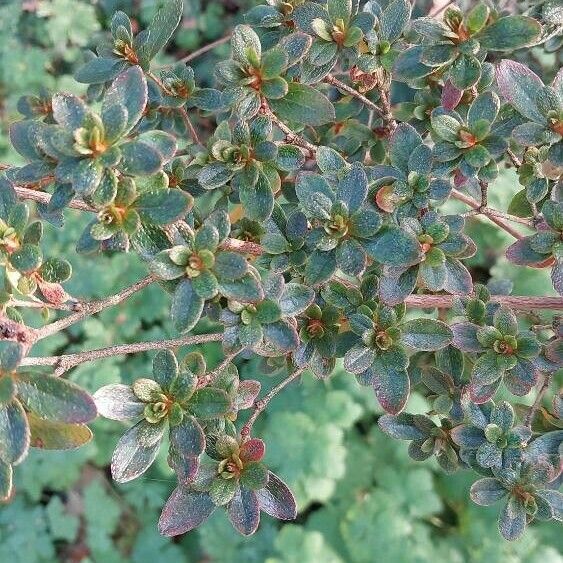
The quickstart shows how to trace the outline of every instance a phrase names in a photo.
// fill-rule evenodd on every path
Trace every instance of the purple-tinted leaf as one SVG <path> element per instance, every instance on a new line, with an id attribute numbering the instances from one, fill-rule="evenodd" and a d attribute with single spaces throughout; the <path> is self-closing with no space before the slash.
<path id="1" fill-rule="evenodd" d="M 484 431 L 474 426 L 464 425 L 460 425 L 453 428 L 450 432 L 451 437 L 454 442 L 461 447 L 468 448 L 475 448 L 481 445 L 485 439 Z"/>
<path id="2" fill-rule="evenodd" d="M 117 444 L 112 457 L 111 468 L 112 476 L 114 480 L 120 483 L 124 483 L 132 480 L 144 473 L 150 466 L 153 462 L 158 452 L 165 427 L 165 423 L 152 424 L 142 420 L 126 432 L 120 439 Z"/>
<path id="3" fill-rule="evenodd" d="M 385 275 L 381 277 L 379 291 L 381 300 L 388 305 L 395 305 L 403 302 L 413 291 L 416 284 L 419 267 L 412 267 L 403 272 L 398 278 L 390 275 Z"/>
<path id="4" fill-rule="evenodd" d="M 260 509 L 274 518 L 282 520 L 292 520 L 296 518 L 297 513 L 296 502 L 292 493 L 285 483 L 273 473 L 269 471 L 268 482 L 265 488 L 256 491 L 256 495 L 258 500 Z"/>
<path id="5" fill-rule="evenodd" d="M 380 417 L 378 421 L 379 426 L 383 432 L 396 439 L 413 440 L 423 439 L 427 437 L 425 433 L 423 432 L 414 424 L 415 416 L 407 413 L 402 413 L 396 416 L 394 416 L 385 414 Z"/>
<path id="6" fill-rule="evenodd" d="M 472 323 L 466 322 L 453 324 L 451 327 L 453 334 L 453 346 L 454 346 L 464 352 L 479 352 L 483 350 L 482 346 L 477 339 L 477 332 L 480 327 Z"/>
<path id="7" fill-rule="evenodd" d="M 465 295 L 471 293 L 473 286 L 471 275 L 467 269 L 459 260 L 447 257 L 444 263 L 446 271 L 446 279 L 443 288 L 448 292 L 457 295 Z"/>
<path id="8" fill-rule="evenodd" d="M 487 442 L 483 442 L 478 448 L 476 453 L 476 457 L 477 461 L 482 467 L 487 468 L 500 468 L 502 465 L 502 451 L 494 444 Z"/>
<path id="9" fill-rule="evenodd" d="M 517 358 L 516 366 L 506 373 L 504 378 L 504 382 L 509 391 L 513 394 L 519 396 L 523 396 L 527 394 L 534 385 L 537 379 L 537 371 L 533 363 L 528 360 Z"/>
<path id="10" fill-rule="evenodd" d="M 472 382 L 469 386 L 469 395 L 472 401 L 478 404 L 482 404 L 487 402 L 494 396 L 498 389 L 502 380 L 500 377 L 495 382 L 489 385 L 480 385 Z"/>
<path id="11" fill-rule="evenodd" d="M 121 384 L 112 384 L 100 388 L 93 396 L 98 412 L 102 416 L 109 419 L 121 421 L 138 418 L 142 416 L 146 404 L 139 400 L 133 392 L 130 386 Z"/>
<path id="12" fill-rule="evenodd" d="M 511 496 L 501 511 L 498 524 L 500 533 L 506 540 L 513 541 L 520 537 L 524 531 L 526 526 L 526 510 L 521 500 L 517 497 Z"/>
<path id="13" fill-rule="evenodd" d="M 481 386 L 490 385 L 504 375 L 504 368 L 503 363 L 499 361 L 502 357 L 492 350 L 487 352 L 478 358 L 474 365 L 472 373 L 472 383 L 474 383 Z"/>
<path id="14" fill-rule="evenodd" d="M 373 366 L 373 370 L 376 375 L 374 383 L 374 388 L 377 399 L 385 411 L 391 414 L 397 414 L 401 412 L 405 405 L 408 399 L 410 390 L 410 381 L 406 370 L 400 362 L 397 362 L 397 358 L 394 353 L 386 352 L 375 359 Z"/>
<path id="15" fill-rule="evenodd" d="M 482 478 L 475 482 L 470 489 L 470 498 L 477 504 L 483 506 L 488 506 L 498 501 L 508 494 L 507 489 L 502 485 L 500 481 L 494 478 Z"/>
<path id="16" fill-rule="evenodd" d="M 553 517 L 554 518 L 559 521 L 563 521 L 563 494 L 557 490 L 549 489 L 544 489 L 536 492 L 536 502 L 538 499 L 538 497 L 542 499 L 550 506 Z"/>
<path id="17" fill-rule="evenodd" d="M 490 420 L 491 424 L 495 424 L 499 426 L 504 432 L 508 432 L 512 427 L 514 423 L 515 417 L 514 409 L 509 403 L 505 401 L 500 401 L 493 409 L 491 413 Z"/>
<path id="18" fill-rule="evenodd" d="M 253 380 L 246 380 L 241 382 L 240 382 L 234 402 L 234 407 L 238 410 L 250 408 L 253 404 L 260 391 L 261 386 L 260 382 Z"/>
<path id="19" fill-rule="evenodd" d="M 202 454 L 205 448 L 205 437 L 201 427 L 194 416 L 184 415 L 181 423 L 175 426 L 170 429 L 170 446 L 183 455 L 187 455 L 198 456 Z"/>
<path id="20" fill-rule="evenodd" d="M 185 487 L 179 486 L 171 494 L 164 507 L 159 520 L 158 527 L 161 534 L 165 536 L 174 536 L 183 534 L 197 527 L 210 516 L 216 507 L 207 493 L 191 491 Z"/>
<path id="21" fill-rule="evenodd" d="M 260 519 L 260 509 L 257 495 L 254 491 L 244 488 L 239 487 L 233 498 L 229 503 L 227 508 L 229 519 L 237 531 L 246 536 L 251 535 L 255 532 L 258 527 Z"/>
<path id="22" fill-rule="evenodd" d="M 531 237 L 526 237 L 519 240 L 512 244 L 506 251 L 506 256 L 509 261 L 517 265 L 540 266 L 550 258 L 550 254 L 541 254 L 532 250 L 530 243 Z"/>
<path id="23" fill-rule="evenodd" d="M 447 80 L 444 85 L 442 90 L 441 97 L 441 104 L 445 109 L 450 111 L 455 109 L 459 103 L 463 94 L 463 90 L 458 89 L 452 84 L 450 80 Z"/>

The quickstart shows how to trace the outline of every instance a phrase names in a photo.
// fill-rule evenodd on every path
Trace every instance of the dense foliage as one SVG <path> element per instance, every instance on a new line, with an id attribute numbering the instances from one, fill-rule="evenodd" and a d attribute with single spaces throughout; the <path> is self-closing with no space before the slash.
<path id="1" fill-rule="evenodd" d="M 235 529 L 247 536 L 257 531 L 261 511 L 282 521 L 296 518 L 297 500 L 282 479 L 291 472 L 291 444 L 283 426 L 300 425 L 299 438 L 315 440 L 315 382 L 300 419 L 286 419 L 281 409 L 260 439 L 254 435 L 254 422 L 278 393 L 307 370 L 323 381 L 341 371 L 336 361 L 363 386 L 371 387 L 385 414 L 377 419 L 381 431 L 409 443 L 408 453 L 415 461 L 434 457 L 447 473 L 469 468 L 480 476 L 470 487 L 470 498 L 480 506 L 502 501 L 498 529 L 507 540 L 517 539 L 532 520 L 561 520 L 562 395 L 554 390 L 561 375 L 561 342 L 558 316 L 543 322 L 539 309 L 562 309 L 561 298 L 512 297 L 510 281 L 477 284 L 466 265 L 480 248 L 467 229 L 466 216 L 483 215 L 516 239 L 505 252 L 511 263 L 550 270 L 555 291 L 563 293 L 561 174 L 563 169 L 563 71 L 545 83 L 530 68 L 529 47 L 556 52 L 561 40 L 560 12 L 548 2 L 530 7 L 526 15 L 506 14 L 487 1 L 464 11 L 450 5 L 437 17 L 412 17 L 408 0 L 380 1 L 274 2 L 252 8 L 232 33 L 230 58 L 215 65 L 215 83 L 198 86 L 192 69 L 180 61 L 159 69 L 153 61 L 172 37 L 184 13 L 181 0 L 164 1 L 145 30 L 138 30 L 123 11 L 111 16 L 108 33 L 75 74 L 76 81 L 88 85 L 85 96 L 45 91 L 21 98 L 17 106 L 24 118 L 10 126 L 10 143 L 24 162 L 0 175 L 0 244 L 4 284 L 0 322 L 0 498 L 13 495 L 13 467 L 24 461 L 30 447 L 67 450 L 86 444 L 92 436 L 87 424 L 97 416 L 136 423 L 118 440 L 111 462 L 112 477 L 125 483 L 146 473 L 164 445 L 178 484 L 165 504 L 158 524 L 162 534 L 172 536 L 194 529 L 223 507 Z M 152 285 L 169 294 L 170 318 L 179 338 L 151 341 L 150 326 L 139 343 L 55 356 L 36 356 L 44 340 Z M 73 240 L 79 254 L 136 253 L 150 275 L 109 298 L 88 302 L 76 300 L 61 284 L 73 282 L 71 262 L 42 242 L 44 224 L 63 228 L 67 207 L 91 218 Z M 137 372 L 129 384 L 103 382 L 92 395 L 61 375 L 85 361 L 156 349 L 151 376 Z M 505 166 L 515 167 L 521 186 L 505 213 L 489 207 L 489 189 Z M 285 375 L 267 394 L 260 395 L 262 381 L 240 376 L 236 357 L 262 357 L 257 374 Z M 338 396 L 349 408 L 324 417 L 339 430 L 355 423 L 354 404 L 362 396 L 347 383 Z M 365 549 L 360 507 L 352 507 L 341 530 L 350 551 Z M 206 351 L 184 351 L 183 346 L 216 341 L 222 342 L 223 360 L 211 369 Z M 313 476 L 297 490 L 298 501 L 325 500 L 321 479 Z M 331 464 L 342 441 L 328 434 L 321 441 L 299 446 L 320 449 Z M 33 329 L 29 308 L 63 311 L 58 319 Z M 425 412 L 406 412 L 414 389 L 429 401 Z M 277 452 L 276 475 L 263 461 L 267 446 Z M 459 213 L 454 200 L 468 204 L 472 211 Z M 209 126 L 211 132 L 198 133 L 193 122 Z M 357 456 L 367 446 L 356 437 Z M 38 202 L 32 215 L 25 199 Z M 500 58 L 518 50 L 514 60 Z"/>

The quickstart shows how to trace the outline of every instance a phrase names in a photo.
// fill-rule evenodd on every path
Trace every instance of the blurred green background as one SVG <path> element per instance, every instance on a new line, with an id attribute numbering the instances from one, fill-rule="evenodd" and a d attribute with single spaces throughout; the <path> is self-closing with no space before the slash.
<path id="1" fill-rule="evenodd" d="M 109 478 L 108 466 L 111 453 L 124 428 L 118 423 L 98 419 L 93 425 L 95 439 L 86 448 L 68 453 L 32 451 L 26 463 L 16 469 L 17 494 L 10 503 L 0 508 L 0 561 L 22 563 L 61 561 L 76 562 L 160 562 L 377 563 L 456 562 L 562 563 L 563 538 L 556 524 L 533 525 L 522 540 L 509 544 L 499 537 L 496 527 L 496 507 L 480 508 L 468 501 L 468 489 L 474 477 L 469 471 L 446 476 L 434 462 L 416 463 L 408 458 L 405 443 L 391 440 L 378 430 L 376 421 L 381 412 L 372 394 L 339 368 L 329 382 L 320 382 L 306 376 L 275 399 L 255 427 L 268 445 L 266 461 L 292 488 L 298 499 L 300 514 L 295 523 L 280 524 L 264 516 L 257 534 L 246 539 L 234 532 L 221 510 L 198 530 L 178 539 L 161 538 L 155 528 L 160 510 L 175 483 L 163 454 L 147 474 L 129 485 L 115 485 Z M 18 118 L 15 108 L 19 95 L 37 92 L 40 87 L 83 94 L 83 87 L 72 80 L 72 71 L 83 59 L 82 48 L 95 45 L 115 9 L 123 9 L 141 25 L 149 21 L 159 3 L 154 0 L 38 0 L 0 0 L 0 162 L 17 162 L 7 143 L 8 123 Z M 122 343 L 173 336 L 168 320 L 168 297 L 156 287 L 149 287 L 124 304 L 42 342 L 37 354 L 57 354 Z M 73 262 L 75 274 L 66 287 L 73 296 L 89 298 L 107 296 L 146 273 L 136 255 L 78 257 L 73 248 L 86 219 L 69 210 L 63 230 L 46 225 L 49 254 L 63 254 Z M 469 262 L 476 280 L 486 282 L 490 277 L 514 280 L 514 294 L 545 294 L 550 288 L 547 272 L 514 268 L 501 256 L 511 237 L 485 222 L 472 221 L 468 230 L 480 250 Z M 253 2 L 228 0 L 205 2 L 186 0 L 184 21 L 162 61 L 175 59 L 226 34 Z M 91 391 L 109 383 L 130 381 L 149 374 L 152 355 L 146 354 L 82 365 L 68 376 Z M 490 190 L 490 202 L 503 210 L 519 187 L 515 174 L 504 172 Z M 201 83 L 212 83 L 212 65 L 229 51 L 225 44 L 193 64 Z M 242 377 L 259 379 L 266 391 L 278 378 L 262 374 L 257 359 L 238 362 Z M 407 409 L 416 413 L 428 410 L 424 398 L 414 395 Z M 217 346 L 209 345 L 205 352 L 215 364 L 222 357 Z"/>

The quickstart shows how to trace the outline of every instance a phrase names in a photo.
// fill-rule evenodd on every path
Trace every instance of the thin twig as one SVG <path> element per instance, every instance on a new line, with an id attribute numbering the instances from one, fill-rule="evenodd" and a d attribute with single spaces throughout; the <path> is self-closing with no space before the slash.
<path id="1" fill-rule="evenodd" d="M 384 110 L 377 105 L 355 89 L 339 80 L 333 75 L 329 73 L 324 79 L 324 81 L 354 97 L 363 103 L 366 107 L 375 112 L 382 117 L 384 116 Z"/>
<path id="2" fill-rule="evenodd" d="M 240 349 L 235 352 L 226 355 L 225 357 L 219 365 L 211 371 L 205 374 L 200 378 L 198 380 L 197 384 L 197 388 L 201 388 L 204 387 L 215 380 L 215 379 L 234 359 L 244 349 Z"/>
<path id="3" fill-rule="evenodd" d="M 524 425 L 530 429 L 532 424 L 536 413 L 539 409 L 544 395 L 549 387 L 551 378 L 550 379 L 550 374 L 546 373 L 543 376 L 543 380 L 541 384 L 537 394 L 534 402 L 527 414 L 524 421 Z M 542 375 L 539 376 L 542 377 Z"/>
<path id="4" fill-rule="evenodd" d="M 512 162 L 515 167 L 518 168 L 523 164 L 521 162 L 515 154 L 511 149 L 507 149 L 507 151 L 506 151 Z"/>
<path id="5" fill-rule="evenodd" d="M 487 207 L 482 209 L 481 208 L 481 204 L 470 197 L 455 189 L 453 189 L 451 193 L 452 197 L 468 205 L 480 214 L 484 215 L 490 220 L 517 239 L 523 238 L 522 234 L 511 226 L 508 222 L 511 221 L 527 226 L 529 228 L 533 228 L 532 224 L 529 220 L 504 213 Z"/>
<path id="6" fill-rule="evenodd" d="M 37 340 L 41 340 L 58 332 L 78 322 L 87 317 L 100 312 L 105 309 L 116 305 L 127 299 L 132 295 L 156 281 L 155 276 L 149 275 L 111 296 L 100 300 L 82 303 L 79 311 L 65 317 L 47 325 L 37 330 Z"/>
<path id="7" fill-rule="evenodd" d="M 223 44 L 228 42 L 231 38 L 231 33 L 202 47 L 182 58 L 172 63 L 169 63 L 155 67 L 157 69 L 161 68 L 165 68 L 173 66 L 179 63 L 186 63 L 193 60 Z"/>
<path id="8" fill-rule="evenodd" d="M 81 309 L 81 303 L 75 300 L 70 300 L 64 303 L 57 304 L 38 300 L 26 300 L 11 298 L 5 305 L 9 307 L 14 307 L 40 309 L 46 309 L 66 311 L 75 312 Z"/>
<path id="9" fill-rule="evenodd" d="M 316 154 L 317 147 L 305 139 L 294 132 L 275 115 L 270 108 L 265 99 L 264 98 L 261 108 L 261 113 L 268 116 L 272 121 L 285 135 L 288 142 L 296 145 L 309 151 L 311 157 Z"/>
<path id="10" fill-rule="evenodd" d="M 227 238 L 222 245 L 222 249 L 253 255 L 258 255 L 262 254 L 262 247 L 256 243 L 231 238 Z M 20 198 L 36 201 L 41 203 L 48 204 L 52 196 L 48 193 L 15 186 L 14 190 Z M 97 210 L 82 201 L 77 199 L 72 199 L 67 205 L 68 207 L 79 210 L 97 213 Z"/>
<path id="11" fill-rule="evenodd" d="M 129 344 L 118 345 L 72 354 L 66 354 L 58 356 L 34 357 L 27 357 L 22 360 L 21 366 L 51 366 L 55 367 L 55 375 L 59 376 L 63 373 L 72 368 L 83 363 L 120 355 L 124 355 L 149 351 L 154 350 L 169 349 L 181 346 L 205 343 L 219 341 L 223 338 L 223 333 L 206 334 L 186 336 L 168 340 L 159 340 Z"/>
<path id="12" fill-rule="evenodd" d="M 254 405 L 254 409 L 249 418 L 241 430 L 241 436 L 243 439 L 249 437 L 254 423 L 260 414 L 264 411 L 271 400 L 290 383 L 301 375 L 307 368 L 307 366 L 299 368 L 293 372 L 271 390 L 263 397 L 255 401 Z"/>
<path id="13" fill-rule="evenodd" d="M 192 139 L 195 143 L 205 149 L 205 145 L 201 141 L 193 125 L 185 108 L 181 107 L 179 110 L 183 120 L 189 132 Z"/>
<path id="14" fill-rule="evenodd" d="M 514 309 L 521 311 L 546 310 L 563 310 L 563 297 L 539 296 L 515 296 L 491 295 L 491 301 L 509 306 Z M 412 308 L 452 308 L 454 296 L 450 295 L 418 295 L 414 294 L 407 297 L 405 301 L 406 306 Z"/>

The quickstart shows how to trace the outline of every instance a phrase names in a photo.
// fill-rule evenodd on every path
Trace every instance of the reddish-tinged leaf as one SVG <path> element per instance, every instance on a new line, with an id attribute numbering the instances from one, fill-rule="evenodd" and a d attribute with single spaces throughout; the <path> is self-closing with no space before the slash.
<path id="1" fill-rule="evenodd" d="M 165 536 L 174 536 L 183 534 L 195 528 L 205 521 L 212 513 L 216 507 L 207 493 L 191 491 L 185 487 L 179 486 L 171 494 L 164 507 L 159 520 L 158 527 L 161 534 Z"/>
<path id="2" fill-rule="evenodd" d="M 269 472 L 268 482 L 265 488 L 255 492 L 259 502 L 260 509 L 272 517 L 282 520 L 292 520 L 296 518 L 297 514 L 296 502 L 292 493 L 285 483 L 273 473 Z"/>
<path id="3" fill-rule="evenodd" d="M 458 89 L 452 84 L 450 80 L 447 80 L 444 85 L 441 95 L 441 105 L 446 109 L 451 111 L 456 108 L 459 103 L 463 94 L 463 90 Z"/>
<path id="4" fill-rule="evenodd" d="M 254 491 L 244 488 L 239 487 L 233 498 L 229 503 L 227 508 L 229 519 L 237 531 L 246 536 L 252 535 L 257 530 L 260 519 L 260 509 L 257 495 Z"/>
<path id="5" fill-rule="evenodd" d="M 251 461 L 255 462 L 259 461 L 264 457 L 265 453 L 265 443 L 261 439 L 253 438 L 244 443 L 241 447 L 240 452 L 240 457 L 243 462 L 247 462 Z"/>

